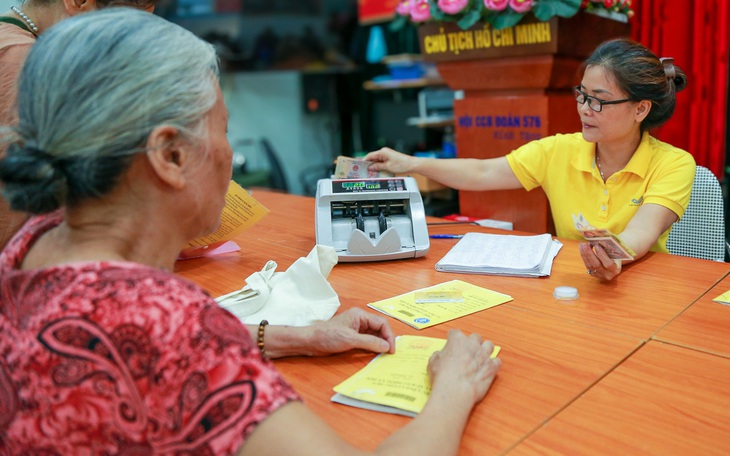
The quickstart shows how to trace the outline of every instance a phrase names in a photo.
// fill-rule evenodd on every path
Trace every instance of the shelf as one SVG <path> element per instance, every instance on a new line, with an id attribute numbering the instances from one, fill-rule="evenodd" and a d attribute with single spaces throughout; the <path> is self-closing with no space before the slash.
<path id="1" fill-rule="evenodd" d="M 432 116 L 434 117 L 414 117 L 407 119 L 407 125 L 412 126 L 416 126 L 420 128 L 437 128 L 450 126 L 454 125 L 454 117 Z"/>
<path id="2" fill-rule="evenodd" d="M 365 81 L 363 84 L 364 89 L 369 90 L 389 90 L 411 88 L 420 88 L 430 86 L 441 86 L 446 84 L 441 78 L 417 78 L 415 79 L 395 79 L 379 81 Z"/>

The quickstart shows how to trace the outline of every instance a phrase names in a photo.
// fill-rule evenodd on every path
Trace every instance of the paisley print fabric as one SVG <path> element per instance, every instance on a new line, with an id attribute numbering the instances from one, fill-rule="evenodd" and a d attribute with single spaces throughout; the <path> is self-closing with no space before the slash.
<path id="1" fill-rule="evenodd" d="M 235 453 L 255 427 L 278 407 L 299 397 L 267 361 L 262 358 L 244 326 L 234 316 L 219 307 L 199 286 L 165 272 L 128 262 L 100 262 L 78 263 L 38 270 L 21 271 L 17 268 L 35 239 L 62 220 L 59 212 L 32 219 L 0 255 L 0 454 L 90 455 L 95 454 L 175 454 L 218 455 Z"/>

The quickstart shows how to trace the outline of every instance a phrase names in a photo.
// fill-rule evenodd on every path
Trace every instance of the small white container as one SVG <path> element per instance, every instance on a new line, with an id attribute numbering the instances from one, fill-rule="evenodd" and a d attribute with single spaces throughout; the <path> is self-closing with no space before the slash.
<path id="1" fill-rule="evenodd" d="M 553 295 L 556 300 L 561 301 L 574 301 L 579 298 L 579 294 L 577 288 L 568 286 L 559 286 L 554 289 Z"/>

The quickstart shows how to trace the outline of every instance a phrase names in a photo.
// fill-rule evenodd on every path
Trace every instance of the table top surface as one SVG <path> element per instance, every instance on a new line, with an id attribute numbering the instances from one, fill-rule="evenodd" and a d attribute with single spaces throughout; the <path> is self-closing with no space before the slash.
<path id="1" fill-rule="evenodd" d="M 516 448 L 515 454 L 547 455 L 552 454 L 591 454 L 730 455 L 730 395 L 728 391 L 728 375 L 730 371 L 730 359 L 651 340 L 594 386 Z"/>
<path id="2" fill-rule="evenodd" d="M 711 353 L 730 358 L 730 305 L 714 302 L 713 300 L 730 289 L 730 277 L 726 277 L 698 300 L 657 333 L 655 339 Z"/>
<path id="3" fill-rule="evenodd" d="M 452 328 L 479 333 L 501 346 L 502 368 L 486 399 L 474 409 L 459 454 L 498 454 L 510 451 L 540 453 L 546 448 L 561 454 L 568 448 L 597 449 L 589 435 L 611 434 L 630 448 L 637 433 L 622 432 L 631 420 L 607 421 L 611 432 L 583 431 L 580 435 L 558 438 L 543 429 L 555 429 L 559 437 L 563 420 L 587 418 L 572 409 L 585 402 L 589 412 L 593 404 L 582 399 L 607 382 L 609 392 L 618 373 L 626 372 L 657 346 L 667 351 L 656 338 L 676 339 L 676 349 L 703 368 L 721 369 L 722 363 L 708 361 L 686 347 L 696 346 L 721 352 L 722 323 L 713 327 L 718 339 L 704 334 L 701 342 L 680 338 L 692 336 L 693 321 L 686 317 L 712 299 L 708 290 L 730 286 L 728 264 L 663 254 L 651 254 L 628 266 L 616 280 L 607 284 L 587 275 L 574 240 L 563 240 L 564 245 L 556 258 L 549 278 L 525 278 L 437 272 L 433 265 L 459 240 L 453 239 L 432 239 L 429 253 L 423 258 L 365 263 L 339 263 L 327 278 L 339 296 L 342 310 L 354 307 L 457 278 L 514 297 L 511 302 L 419 331 L 394 319 L 389 319 L 395 333 L 442 337 Z M 261 222 L 235 239 L 242 249 L 238 252 L 177 262 L 176 272 L 199 283 L 216 296 L 241 288 L 249 274 L 260 270 L 268 260 L 274 259 L 282 271 L 315 247 L 314 199 L 264 191 L 253 191 L 253 196 L 272 211 Z M 355 352 L 323 358 L 289 358 L 274 361 L 276 366 L 302 396 L 307 404 L 347 440 L 364 449 L 373 449 L 385 437 L 408 422 L 408 418 L 344 406 L 330 402 L 333 387 L 367 364 L 373 357 L 371 353 Z M 430 234 L 476 232 L 510 233 L 471 225 L 429 225 Z M 581 297 L 567 305 L 551 297 L 555 286 L 576 286 Z M 628 409 L 624 413 L 639 424 L 655 418 L 652 409 L 637 402 L 635 415 Z M 689 385 L 683 399 L 700 401 L 722 392 L 717 388 L 693 394 L 698 385 Z M 665 449 L 659 438 L 650 436 L 643 440 L 650 454 Z M 618 383 L 629 398 L 643 392 L 626 380 Z M 727 420 L 727 414 L 714 408 L 703 420 Z M 676 422 L 681 424 L 681 410 L 671 409 L 664 413 L 677 413 Z M 723 305 L 725 321 L 730 321 L 730 307 Z M 612 408 L 610 397 L 605 404 L 596 402 L 596 407 Z M 644 369 L 644 382 L 657 372 Z M 657 389 L 657 398 L 666 393 Z"/>

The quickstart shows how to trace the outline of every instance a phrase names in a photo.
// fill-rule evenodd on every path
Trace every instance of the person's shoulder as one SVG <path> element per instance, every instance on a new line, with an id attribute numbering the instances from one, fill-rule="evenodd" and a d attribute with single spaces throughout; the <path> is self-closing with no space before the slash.
<path id="1" fill-rule="evenodd" d="M 12 24 L 4 23 L 0 23 L 0 55 L 3 55 L 7 52 L 27 53 L 30 48 L 35 42 L 35 38 L 31 33 Z"/>
<path id="2" fill-rule="evenodd" d="M 242 333 L 243 326 L 233 315 L 221 308 L 209 294 L 198 285 L 173 273 L 130 262 L 103 262 L 87 265 L 85 271 L 83 265 L 78 272 L 86 272 L 95 286 L 88 287 L 88 283 L 78 283 L 100 312 L 108 314 L 117 314 L 123 319 L 131 318 L 151 322 L 164 323 L 164 330 L 156 334 L 163 340 L 172 340 L 189 337 L 194 334 Z M 235 342 L 242 344 L 248 339 L 238 337 Z"/>
<path id="3" fill-rule="evenodd" d="M 563 152 L 567 155 L 573 155 L 576 150 L 581 148 L 590 146 L 590 143 L 584 140 L 582 133 L 559 133 L 553 135 L 547 136 L 536 140 L 526 144 L 524 147 L 528 149 L 536 149 L 545 152 L 550 152 L 559 153 Z"/>
<path id="4" fill-rule="evenodd" d="M 587 144 L 587 143 L 583 138 L 582 133 L 578 132 L 579 133 L 559 133 L 542 138 L 534 141 L 543 145 L 556 146 L 575 146 Z"/>
<path id="5" fill-rule="evenodd" d="M 648 135 L 647 140 L 655 156 L 662 157 L 673 162 L 680 163 L 687 166 L 695 166 L 695 161 L 693 155 L 686 151 L 669 143 L 660 140 L 652 136 Z"/>
<path id="6" fill-rule="evenodd" d="M 575 144 L 579 145 L 588 144 L 584 138 L 581 132 L 576 132 L 572 133 L 558 133 L 552 136 L 556 142 L 563 143 Z"/>
<path id="7" fill-rule="evenodd" d="M 11 268 L 20 263 L 34 242 L 46 232 L 61 223 L 63 219 L 63 213 L 60 209 L 49 213 L 31 217 L 17 232 L 12 235 L 0 254 L 0 266 Z M 4 213 L 0 211 L 0 219 L 6 224 L 10 219 L 11 212 Z"/>
<path id="8" fill-rule="evenodd" d="M 97 271 L 99 279 L 112 287 L 118 287 L 131 293 L 136 301 L 143 302 L 150 300 L 157 301 L 165 307 L 175 307 L 179 305 L 187 305 L 197 303 L 208 303 L 212 301 L 211 296 L 198 285 L 186 279 L 172 273 L 144 265 L 128 262 L 112 262 L 99 265 Z"/>

